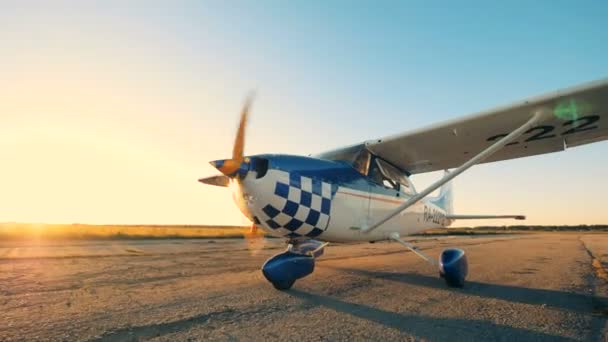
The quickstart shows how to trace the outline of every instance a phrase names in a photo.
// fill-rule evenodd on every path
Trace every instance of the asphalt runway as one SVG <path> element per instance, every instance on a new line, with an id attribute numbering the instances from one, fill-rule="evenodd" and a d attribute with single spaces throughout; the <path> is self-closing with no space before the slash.
<path id="1" fill-rule="evenodd" d="M 468 281 L 463 289 L 448 288 L 428 264 L 396 243 L 330 245 L 311 276 L 299 280 L 290 291 L 277 291 L 264 279 L 259 269 L 266 259 L 284 248 L 282 241 L 272 240 L 250 244 L 243 240 L 171 240 L 54 242 L 37 246 L 0 242 L 0 341 L 54 340 L 133 341 L 218 340 L 222 341 L 281 340 L 481 341 L 486 340 L 608 341 L 608 280 L 604 268 L 608 263 L 608 234 L 547 233 L 504 236 L 412 238 L 427 254 L 436 257 L 444 247 L 459 246 L 468 253 L 470 270 Z"/>

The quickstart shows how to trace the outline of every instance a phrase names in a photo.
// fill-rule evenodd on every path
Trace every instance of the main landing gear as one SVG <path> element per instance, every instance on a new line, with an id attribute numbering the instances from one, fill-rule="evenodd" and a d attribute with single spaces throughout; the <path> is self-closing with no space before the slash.
<path id="1" fill-rule="evenodd" d="M 306 241 L 292 241 L 285 252 L 276 255 L 266 261 L 262 268 L 263 275 L 277 290 L 287 290 L 291 288 L 297 279 L 305 277 L 314 271 L 315 263 L 315 259 L 321 256 L 327 243 L 323 243 L 315 240 L 308 240 Z M 461 249 L 453 248 L 446 249 L 440 254 L 439 263 L 427 256 L 410 243 L 403 241 L 397 233 L 394 233 L 389 236 L 390 239 L 398 242 L 432 265 L 438 267 L 440 276 L 444 279 L 447 285 L 451 287 L 463 287 L 468 273 L 468 264 L 465 252 Z"/>
<path id="2" fill-rule="evenodd" d="M 466 277 L 468 273 L 468 262 L 464 250 L 456 248 L 449 248 L 442 251 L 440 258 L 439 269 L 440 277 L 444 278 L 448 286 L 462 288 L 464 285 Z"/>
<path id="3" fill-rule="evenodd" d="M 468 273 L 468 262 L 464 250 L 456 248 L 450 248 L 446 249 L 441 253 L 438 264 L 432 259 L 420 251 L 413 245 L 407 242 L 403 241 L 398 233 L 392 233 L 389 237 L 390 239 L 398 242 L 432 265 L 439 267 L 439 276 L 444 279 L 447 285 L 451 287 L 463 287 Z"/>

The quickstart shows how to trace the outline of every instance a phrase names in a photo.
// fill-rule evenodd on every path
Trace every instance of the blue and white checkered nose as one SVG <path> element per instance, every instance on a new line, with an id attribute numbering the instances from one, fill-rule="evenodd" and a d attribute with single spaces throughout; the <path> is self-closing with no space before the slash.
<path id="1" fill-rule="evenodd" d="M 269 171 L 269 175 L 264 178 L 263 195 L 258 193 L 254 204 L 256 217 L 262 226 L 275 235 L 291 238 L 314 238 L 323 233 L 329 224 L 332 200 L 337 190 L 337 185 L 329 183 L 313 177 L 302 176 L 297 172 L 288 172 L 274 169 Z"/>

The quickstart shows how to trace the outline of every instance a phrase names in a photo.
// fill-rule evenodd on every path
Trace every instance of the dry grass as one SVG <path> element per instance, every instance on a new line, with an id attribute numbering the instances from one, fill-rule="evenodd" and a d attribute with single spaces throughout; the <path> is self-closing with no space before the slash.
<path id="1" fill-rule="evenodd" d="M 35 224 L 13 223 L 0 223 L 0 241 L 7 240 L 36 240 L 59 239 L 131 239 L 154 238 L 241 238 L 250 233 L 248 227 L 232 226 L 189 226 L 157 225 L 95 225 L 73 224 L 66 225 L 60 224 Z M 257 234 L 264 235 L 259 230 Z"/>
<path id="2" fill-rule="evenodd" d="M 87 239 L 133 239 L 156 238 L 242 238 L 249 234 L 249 227 L 239 226 L 199 226 L 177 225 L 97 225 L 75 224 L 40 224 L 18 223 L 0 223 L 0 241 L 13 240 Z M 608 226 L 590 226 L 536 227 L 516 226 L 514 227 L 481 227 L 473 229 L 467 228 L 432 229 L 420 235 L 488 235 L 504 233 L 520 233 L 540 231 L 560 231 L 564 232 L 575 231 L 588 231 L 599 232 L 608 231 Z M 264 235 L 261 230 L 256 234 Z"/>

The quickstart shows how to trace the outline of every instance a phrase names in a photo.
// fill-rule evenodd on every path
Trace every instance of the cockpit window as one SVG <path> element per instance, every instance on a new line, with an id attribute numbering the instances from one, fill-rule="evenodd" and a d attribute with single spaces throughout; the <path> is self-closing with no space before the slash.
<path id="1" fill-rule="evenodd" d="M 376 162 L 374 160 L 374 162 L 369 168 L 369 173 L 368 175 L 371 180 L 378 184 L 383 184 L 384 178 L 384 177 Z"/>
<path id="2" fill-rule="evenodd" d="M 392 188 L 398 191 L 402 191 L 407 193 L 411 193 L 410 184 L 408 180 L 404 174 L 398 169 L 386 162 L 376 157 L 375 162 L 376 166 L 377 165 L 376 169 L 381 176 L 372 177 L 373 180 L 378 183 L 383 185 L 388 188 Z"/>
<path id="3" fill-rule="evenodd" d="M 395 181 L 398 183 L 402 184 L 407 185 L 408 183 L 403 173 L 396 168 L 386 162 L 382 160 L 377 158 L 376 161 L 378 163 L 379 167 L 382 172 L 387 178 Z"/>
<path id="4" fill-rule="evenodd" d="M 392 189 L 399 191 L 399 184 L 394 180 L 383 170 L 381 165 L 379 162 L 380 160 L 376 158 L 372 164 L 369 169 L 369 176 L 372 181 L 387 188 Z"/>

